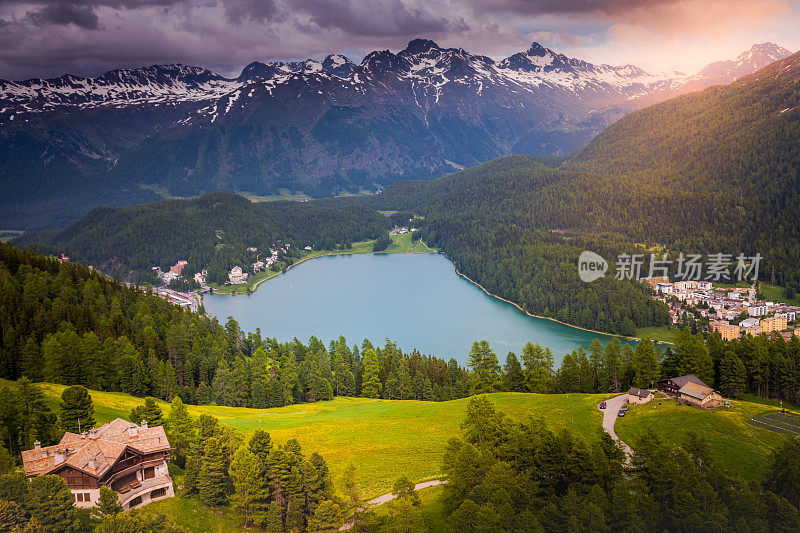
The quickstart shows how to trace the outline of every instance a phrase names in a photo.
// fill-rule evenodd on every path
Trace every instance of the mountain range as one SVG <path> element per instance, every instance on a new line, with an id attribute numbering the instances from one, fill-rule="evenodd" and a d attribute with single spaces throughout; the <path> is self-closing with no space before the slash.
<path id="1" fill-rule="evenodd" d="M 168 195 L 191 196 L 216 189 L 261 194 L 300 192 L 317 197 L 379 189 L 395 181 L 413 178 L 432 178 L 506 154 L 561 155 L 574 151 L 615 120 L 650 103 L 719 83 L 726 83 L 791 53 L 771 43 L 756 45 L 735 60 L 711 64 L 695 75 L 649 73 L 633 65 L 598 65 L 568 57 L 535 43 L 527 50 L 498 61 L 460 49 L 440 47 L 431 40 L 416 39 L 400 52 L 372 51 L 358 65 L 342 55 L 330 55 L 321 61 L 250 63 L 235 80 L 196 66 L 167 65 L 114 70 L 93 79 L 68 75 L 48 80 L 0 81 L 0 185 L 6 193 L 0 201 L 0 216 L 12 230 L 63 226 L 95 205 L 120 205 L 140 203 Z"/>

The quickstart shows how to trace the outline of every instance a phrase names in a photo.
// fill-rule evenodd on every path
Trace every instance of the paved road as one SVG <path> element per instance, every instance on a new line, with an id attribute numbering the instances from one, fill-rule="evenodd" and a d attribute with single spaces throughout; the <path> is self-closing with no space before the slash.
<path id="1" fill-rule="evenodd" d="M 387 493 L 372 499 L 367 502 L 367 507 L 372 508 L 382 505 L 396 498 L 396 496 L 392 493 Z M 447 483 L 447 480 L 432 480 L 424 482 L 417 483 L 414 488 L 417 491 L 430 487 Z M 347 531 L 353 527 L 353 522 L 343 524 L 339 529 L 339 531 Z"/>
<path id="2" fill-rule="evenodd" d="M 619 409 L 627 404 L 627 394 L 623 394 L 606 401 L 606 409 L 601 411 L 603 414 L 603 429 L 616 441 L 621 445 L 626 455 L 626 465 L 630 462 L 632 452 L 631 448 L 618 437 L 615 432 L 614 427 L 617 417 Z"/>

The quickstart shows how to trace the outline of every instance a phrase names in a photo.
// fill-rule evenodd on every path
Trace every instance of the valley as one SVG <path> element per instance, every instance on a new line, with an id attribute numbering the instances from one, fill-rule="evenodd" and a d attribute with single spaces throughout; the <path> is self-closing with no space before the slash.
<path id="1" fill-rule="evenodd" d="M 800 55 L 765 38 L 797 48 L 800 5 L 723 2 L 573 3 L 533 2 L 257 2 L 0 3 L 0 446 L 0 531 L 95 533 L 268 532 L 272 533 L 561 532 L 800 532 Z"/>

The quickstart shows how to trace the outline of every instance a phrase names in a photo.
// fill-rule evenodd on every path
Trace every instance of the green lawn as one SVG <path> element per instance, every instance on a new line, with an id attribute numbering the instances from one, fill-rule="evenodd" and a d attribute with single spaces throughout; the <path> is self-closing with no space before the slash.
<path id="1" fill-rule="evenodd" d="M 446 526 L 446 519 L 442 499 L 444 486 L 439 485 L 418 491 L 425 527 L 425 531 L 432 532 L 437 532 L 444 531 Z M 381 517 L 388 517 L 389 513 L 388 505 L 384 505 L 379 507 L 375 508 L 375 513 Z M 384 524 L 382 531 L 387 529 Z"/>
<path id="2" fill-rule="evenodd" d="M 438 251 L 435 249 L 430 247 L 421 240 L 417 240 L 414 246 L 411 251 L 411 253 L 435 253 Z"/>
<path id="3" fill-rule="evenodd" d="M 669 328 L 665 326 L 652 326 L 650 327 L 645 327 L 637 328 L 635 336 L 641 339 L 644 338 L 648 338 L 654 341 L 672 343 L 674 343 L 675 336 L 678 331 L 676 328 Z"/>
<path id="4" fill-rule="evenodd" d="M 733 402 L 737 407 L 730 409 L 719 408 L 706 411 L 679 404 L 673 399 L 663 399 L 641 405 L 632 405 L 624 418 L 617 419 L 615 429 L 619 437 L 635 450 L 638 442 L 648 428 L 666 443 L 684 443 L 687 432 L 694 431 L 707 437 L 714 460 L 730 471 L 739 473 L 745 480 L 761 480 L 769 467 L 771 454 L 780 444 L 785 437 L 750 425 L 745 422 L 753 417 L 777 410 L 774 406 L 742 401 Z"/>
<path id="5" fill-rule="evenodd" d="M 335 482 L 349 463 L 355 464 L 363 497 L 367 499 L 388 492 L 397 478 L 404 474 L 416 482 L 437 478 L 440 473 L 440 463 L 447 439 L 461 434 L 460 425 L 465 415 L 467 399 L 446 402 L 396 401 L 338 397 L 332 401 L 269 409 L 255 409 L 214 406 L 188 406 L 192 415 L 209 414 L 249 436 L 257 427 L 269 431 L 274 441 L 280 443 L 296 438 L 307 452 L 319 451 L 329 463 Z M 525 420 L 530 416 L 546 418 L 550 427 L 556 430 L 567 427 L 588 440 L 597 440 L 602 416 L 594 407 L 605 395 L 570 394 L 566 395 L 545 395 L 514 393 L 495 393 L 490 396 L 502 411 L 518 419 Z M 132 408 L 144 401 L 125 394 L 91 391 L 99 425 L 117 417 L 126 418 Z M 42 384 L 52 407 L 56 407 L 63 385 Z M 168 413 L 168 406 L 162 402 L 162 409 Z"/>
<path id="6" fill-rule="evenodd" d="M 771 301 L 785 303 L 792 305 L 796 305 L 800 306 L 800 295 L 796 295 L 793 299 L 786 298 L 783 287 L 761 283 L 761 291 L 767 301 Z"/>

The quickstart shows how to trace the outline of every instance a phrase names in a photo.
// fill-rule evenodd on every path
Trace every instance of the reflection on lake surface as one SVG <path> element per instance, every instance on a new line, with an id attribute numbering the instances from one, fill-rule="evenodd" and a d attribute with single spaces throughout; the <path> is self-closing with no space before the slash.
<path id="1" fill-rule="evenodd" d="M 288 341 L 296 337 L 305 343 L 312 334 L 327 343 L 343 334 L 351 345 L 368 337 L 373 343 L 382 345 L 385 337 L 395 340 L 405 352 L 417 348 L 420 352 L 446 358 L 453 357 L 464 364 L 473 340 L 488 339 L 502 365 L 508 350 L 520 354 L 523 344 L 530 341 L 552 348 L 558 366 L 563 355 L 579 346 L 588 347 L 595 337 L 605 344 L 611 338 L 543 319 L 529 317 L 511 305 L 486 295 L 480 288 L 457 275 L 451 262 L 441 254 L 368 254 L 326 256 L 308 261 L 262 284 L 254 294 L 237 296 L 205 295 L 204 307 L 222 322 L 232 315 L 246 332 L 261 328 L 262 335 Z"/>

